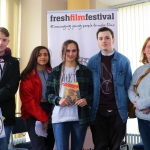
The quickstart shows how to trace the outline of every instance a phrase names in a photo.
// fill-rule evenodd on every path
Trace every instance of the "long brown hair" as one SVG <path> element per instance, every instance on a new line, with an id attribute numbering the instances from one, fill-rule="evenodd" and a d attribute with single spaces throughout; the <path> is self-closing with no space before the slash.
<path id="1" fill-rule="evenodd" d="M 43 46 L 38 46 L 34 48 L 30 56 L 30 58 L 26 67 L 22 72 L 21 75 L 21 79 L 23 79 L 27 77 L 31 72 L 32 70 L 36 70 L 37 64 L 37 60 L 39 53 L 41 49 L 46 49 L 48 53 L 49 58 L 47 63 L 46 66 L 47 66 L 51 69 L 52 68 L 51 65 L 50 53 L 47 47 Z"/>
<path id="2" fill-rule="evenodd" d="M 77 57 L 75 58 L 76 66 L 78 66 L 76 65 L 80 62 L 78 61 L 79 59 L 79 47 L 77 42 L 73 40 L 69 39 L 70 40 L 67 40 L 63 43 L 62 48 L 62 53 L 61 54 L 63 62 L 62 61 L 63 64 L 61 70 L 61 72 L 62 76 L 60 80 L 60 85 L 62 82 L 65 68 L 66 55 L 66 52 L 68 45 L 73 43 L 74 44 L 76 45 L 77 51 Z M 76 67 L 74 69 L 74 74 L 76 71 Z"/>
<path id="3" fill-rule="evenodd" d="M 75 59 L 76 64 L 78 64 L 79 60 L 78 62 L 79 58 L 79 47 L 77 42 L 73 40 L 69 40 L 71 39 L 67 40 L 63 43 L 62 48 L 62 53 L 61 54 L 63 62 L 64 64 L 66 57 L 66 52 L 68 45 L 73 43 L 74 44 L 76 45 L 77 51 L 77 57 Z"/>
<path id="4" fill-rule="evenodd" d="M 143 48 L 142 46 L 141 57 L 140 63 L 141 62 L 144 64 L 146 64 L 148 61 L 146 54 L 144 53 L 146 46 L 150 39 L 150 37 L 148 37 L 144 43 Z"/>

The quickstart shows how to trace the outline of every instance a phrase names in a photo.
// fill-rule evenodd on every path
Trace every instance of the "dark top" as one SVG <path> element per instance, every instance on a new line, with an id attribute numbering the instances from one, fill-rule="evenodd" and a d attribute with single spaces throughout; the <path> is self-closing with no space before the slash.
<path id="1" fill-rule="evenodd" d="M 101 86 L 100 94 L 101 100 L 100 99 L 99 109 L 102 110 L 110 110 L 117 109 L 116 101 L 115 100 L 114 89 L 114 85 L 111 66 L 111 61 L 114 56 L 114 55 L 107 56 L 101 55 L 101 78 L 100 76 Z"/>
<path id="2" fill-rule="evenodd" d="M 5 55 L 3 59 L 5 60 L 5 63 L 3 69 L 2 75 L 0 81 L 0 109 L 1 107 L 3 117 L 5 117 L 4 124 L 5 125 L 11 125 L 15 124 L 15 107 L 16 109 L 15 100 L 15 95 L 18 89 L 18 88 L 20 77 L 19 60 L 18 62 L 17 58 L 12 57 L 10 53 L 9 55 Z"/>

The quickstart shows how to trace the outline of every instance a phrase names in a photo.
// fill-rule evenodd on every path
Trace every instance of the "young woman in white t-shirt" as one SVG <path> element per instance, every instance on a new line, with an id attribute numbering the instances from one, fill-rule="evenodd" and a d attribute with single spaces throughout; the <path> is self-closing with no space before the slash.
<path id="1" fill-rule="evenodd" d="M 62 50 L 62 56 L 63 62 L 58 66 L 53 69 L 48 78 L 47 83 L 47 97 L 49 102 L 55 105 L 52 114 L 52 123 L 56 144 L 57 150 L 69 150 L 69 137 L 71 134 L 71 150 L 82 150 L 87 128 L 89 126 L 93 123 L 90 107 L 92 103 L 93 97 L 93 85 L 92 74 L 90 70 L 85 66 L 79 63 L 79 50 L 77 42 L 73 40 L 68 40 L 63 43 Z M 70 94 L 71 95 L 67 95 L 69 92 L 65 89 L 63 85 L 68 85 L 70 89 L 75 88 L 74 90 L 70 90 Z M 74 86 L 71 85 L 75 82 L 79 85 L 79 89 L 77 90 L 76 85 Z M 70 97 L 74 97 L 71 102 L 68 100 L 72 98 Z M 73 100 L 77 98 L 78 96 L 78 100 Z M 76 101 L 73 104 L 72 101 Z M 72 95 L 75 94 L 77 95 Z"/>

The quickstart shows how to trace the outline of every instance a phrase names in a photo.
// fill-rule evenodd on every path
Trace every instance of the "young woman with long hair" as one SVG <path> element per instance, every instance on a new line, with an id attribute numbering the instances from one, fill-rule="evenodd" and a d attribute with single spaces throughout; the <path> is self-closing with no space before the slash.
<path id="1" fill-rule="evenodd" d="M 20 92 L 20 96 L 22 103 L 21 111 L 23 119 L 26 121 L 27 127 L 33 150 L 45 150 L 45 149 L 49 150 L 53 150 L 54 142 L 54 138 L 53 134 L 52 127 L 48 126 L 49 117 L 50 117 L 51 108 L 51 104 L 48 103 L 45 96 L 46 90 L 47 79 L 49 74 L 51 70 L 50 55 L 49 51 L 46 47 L 42 46 L 38 46 L 33 49 L 29 61 L 26 67 L 22 72 L 21 75 Z M 46 138 L 39 136 L 35 133 L 35 125 L 36 121 L 41 121 L 43 124 L 42 128 L 43 130 L 47 128 L 48 128 L 47 133 L 48 131 L 48 137 Z"/>
<path id="2" fill-rule="evenodd" d="M 54 134 L 55 137 L 57 150 L 69 150 L 69 136 L 71 133 L 71 150 L 82 150 L 87 128 L 89 126 L 93 123 L 90 107 L 92 103 L 93 97 L 93 85 L 92 74 L 90 70 L 85 66 L 79 63 L 78 58 L 79 60 L 79 48 L 77 42 L 73 40 L 68 40 L 63 43 L 62 50 L 62 56 L 63 62 L 58 66 L 54 68 L 48 78 L 47 87 L 47 98 L 50 103 L 55 105 L 52 114 L 52 123 Z M 74 90 L 76 90 L 76 96 L 74 96 L 74 92 L 69 95 L 66 95 L 70 93 L 66 90 L 64 90 L 64 85 L 66 84 L 70 85 L 70 88 L 74 88 Z M 68 100 L 72 97 L 78 97 L 79 99 L 73 103 Z M 78 82 L 79 88 L 79 90 L 75 89 L 78 89 L 76 86 Z M 75 81 L 76 85 L 73 85 Z M 71 100 L 74 101 L 74 99 Z"/>

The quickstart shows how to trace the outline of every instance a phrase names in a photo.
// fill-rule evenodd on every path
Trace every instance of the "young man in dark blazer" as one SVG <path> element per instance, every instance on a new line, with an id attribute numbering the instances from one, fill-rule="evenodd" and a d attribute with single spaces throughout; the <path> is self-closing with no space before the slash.
<path id="1" fill-rule="evenodd" d="M 15 100 L 15 95 L 17 91 L 19 83 L 20 77 L 19 61 L 15 58 L 11 56 L 11 49 L 7 47 L 8 44 L 10 40 L 9 39 L 9 33 L 7 29 L 3 27 L 0 27 L 0 106 L 4 120 L 3 119 L 5 133 L 5 137 L 1 138 L 0 139 L 0 150 L 8 150 L 9 139 L 12 128 L 12 127 L 15 123 L 15 105 L 16 107 Z"/>

